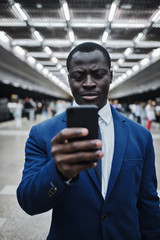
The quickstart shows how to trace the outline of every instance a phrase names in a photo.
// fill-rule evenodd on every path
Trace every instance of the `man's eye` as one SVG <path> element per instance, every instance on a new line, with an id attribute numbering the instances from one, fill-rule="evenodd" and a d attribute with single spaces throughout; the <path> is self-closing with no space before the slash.
<path id="1" fill-rule="evenodd" d="M 99 79 L 104 78 L 102 77 L 106 74 L 104 73 L 94 73 L 93 76 L 94 78 Z"/>
<path id="2" fill-rule="evenodd" d="M 74 75 L 73 78 L 77 81 L 79 81 L 83 79 L 83 75 Z"/>
<path id="3" fill-rule="evenodd" d="M 98 79 L 102 78 L 104 76 L 101 74 L 94 74 L 94 77 Z"/>

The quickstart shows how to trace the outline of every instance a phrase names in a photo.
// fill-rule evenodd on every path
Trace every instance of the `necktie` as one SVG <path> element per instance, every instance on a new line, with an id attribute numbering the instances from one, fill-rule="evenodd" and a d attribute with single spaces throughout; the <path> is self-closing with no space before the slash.
<path id="1" fill-rule="evenodd" d="M 101 189 L 102 182 L 101 184 L 102 178 L 102 170 L 101 163 L 101 159 L 99 159 L 97 163 L 97 166 L 94 168 L 97 179 L 100 186 Z"/>
<path id="2" fill-rule="evenodd" d="M 99 159 L 97 163 L 97 166 L 94 168 L 97 179 L 99 183 L 101 189 L 102 181 L 102 165 L 101 161 L 103 160 Z M 100 126 L 99 128 L 99 139 L 101 139 Z"/>

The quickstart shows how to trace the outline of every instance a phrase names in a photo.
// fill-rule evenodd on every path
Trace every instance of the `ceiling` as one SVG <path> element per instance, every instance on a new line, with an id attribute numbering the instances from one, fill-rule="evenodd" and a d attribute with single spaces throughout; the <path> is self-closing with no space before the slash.
<path id="1" fill-rule="evenodd" d="M 109 51 L 112 61 L 112 66 L 114 73 L 113 81 L 110 93 L 114 95 L 117 90 L 127 82 L 128 90 L 130 87 L 129 83 L 133 78 L 136 85 L 144 75 L 147 82 L 147 76 L 143 74 L 144 70 L 149 68 L 152 72 L 152 66 L 158 63 L 155 70 L 160 71 L 160 0 L 149 0 L 33 0 L 0 0 L 0 40 L 1 46 L 9 51 L 30 67 L 32 71 L 27 70 L 30 75 L 35 71 L 42 75 L 44 79 L 40 82 L 35 82 L 35 85 L 45 85 L 41 83 L 46 80 L 46 88 L 51 89 L 51 84 L 61 89 L 69 95 L 71 94 L 68 86 L 66 64 L 66 59 L 70 50 L 78 44 L 87 41 L 93 41 L 101 44 Z M 160 79 L 157 75 L 155 79 L 148 79 L 148 81 Z M 160 89 L 160 81 L 156 86 Z M 132 91 L 128 91 L 129 96 Z"/>

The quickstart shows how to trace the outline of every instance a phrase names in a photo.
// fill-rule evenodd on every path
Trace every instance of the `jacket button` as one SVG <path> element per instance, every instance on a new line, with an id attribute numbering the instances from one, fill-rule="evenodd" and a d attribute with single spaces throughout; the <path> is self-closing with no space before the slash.
<path id="1" fill-rule="evenodd" d="M 48 192 L 48 195 L 49 197 L 53 197 L 56 192 L 57 192 L 57 188 L 55 187 L 51 187 Z"/>
<path id="2" fill-rule="evenodd" d="M 105 212 L 102 216 L 102 218 L 104 221 L 107 220 L 108 216 Z"/>

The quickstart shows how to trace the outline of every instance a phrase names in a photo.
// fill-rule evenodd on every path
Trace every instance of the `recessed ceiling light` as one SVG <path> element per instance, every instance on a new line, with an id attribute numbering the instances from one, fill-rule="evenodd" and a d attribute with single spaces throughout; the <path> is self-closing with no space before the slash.
<path id="1" fill-rule="evenodd" d="M 145 58 L 140 61 L 140 63 L 143 67 L 144 66 L 148 65 L 150 61 L 148 57 Z"/>
<path id="2" fill-rule="evenodd" d="M 0 32 L 0 40 L 7 43 L 9 42 L 9 38 L 6 34 L 5 32 L 1 31 Z"/>
<path id="3" fill-rule="evenodd" d="M 42 8 L 43 6 L 41 3 L 37 3 L 36 6 L 38 9 Z"/>
<path id="4" fill-rule="evenodd" d="M 132 8 L 132 4 L 122 4 L 121 6 L 121 10 L 122 9 L 128 10 Z"/>

